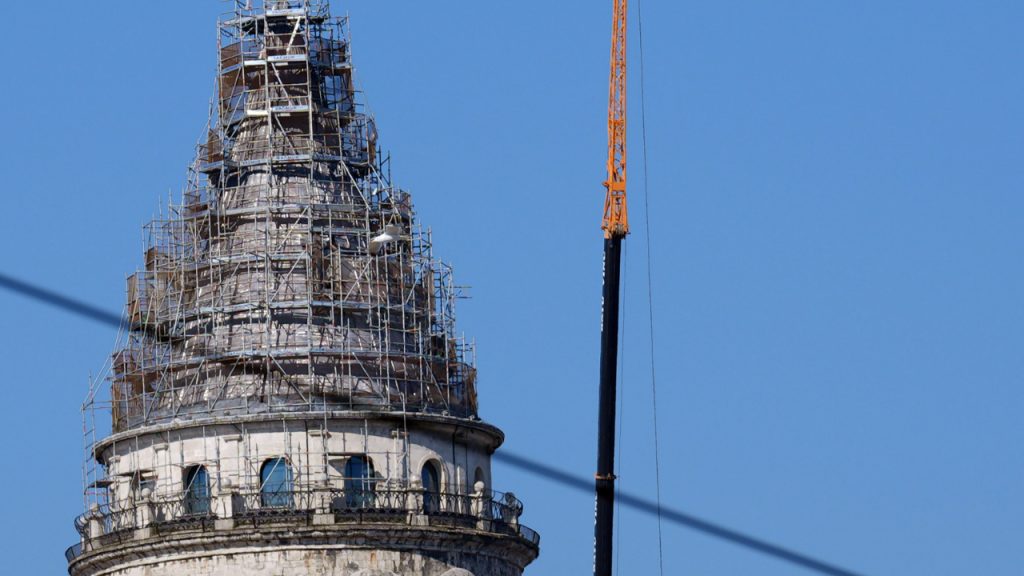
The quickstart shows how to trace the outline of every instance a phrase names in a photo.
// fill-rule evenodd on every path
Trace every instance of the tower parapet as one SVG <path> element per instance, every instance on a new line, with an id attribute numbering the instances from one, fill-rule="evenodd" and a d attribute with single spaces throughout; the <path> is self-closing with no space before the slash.
<path id="1" fill-rule="evenodd" d="M 490 490 L 490 456 L 504 440 L 501 431 L 479 420 L 473 348 L 456 332 L 454 305 L 459 293 L 449 266 L 434 257 L 429 235 L 418 224 L 409 194 L 393 185 L 372 117 L 366 112 L 354 83 L 347 19 L 331 17 L 326 0 L 230 0 L 232 10 L 219 21 L 218 82 L 212 113 L 180 202 L 146 228 L 145 267 L 129 277 L 125 324 L 105 380 L 93 385 L 86 403 L 86 511 L 76 523 L 82 542 L 68 551 L 71 574 L 263 574 L 261 566 L 280 566 L 286 574 L 363 574 L 366 570 L 437 576 L 455 569 L 490 575 L 518 575 L 537 554 L 538 536 L 518 521 L 524 507 L 514 496 Z M 323 569 L 298 570 L 313 561 Z"/>

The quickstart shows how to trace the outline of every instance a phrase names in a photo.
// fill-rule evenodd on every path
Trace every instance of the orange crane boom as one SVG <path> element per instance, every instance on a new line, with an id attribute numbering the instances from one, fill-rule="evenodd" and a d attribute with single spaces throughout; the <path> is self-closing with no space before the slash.
<path id="1" fill-rule="evenodd" d="M 602 227 L 607 238 L 613 235 L 626 236 L 629 232 L 629 228 L 626 189 L 627 179 L 627 42 L 628 0 L 615 0 L 611 56 L 610 90 L 609 97 L 607 179 L 604 184 L 607 190 Z"/>
<path id="2" fill-rule="evenodd" d="M 615 487 L 615 466 L 617 377 L 622 243 L 629 232 L 626 190 L 627 82 L 627 38 L 628 0 L 614 0 L 614 13 L 612 43 L 608 127 L 608 148 L 606 192 L 602 226 L 604 233 L 604 262 L 599 396 L 597 472 L 595 476 L 595 488 L 596 494 L 594 572 L 595 576 L 612 576 Z"/>

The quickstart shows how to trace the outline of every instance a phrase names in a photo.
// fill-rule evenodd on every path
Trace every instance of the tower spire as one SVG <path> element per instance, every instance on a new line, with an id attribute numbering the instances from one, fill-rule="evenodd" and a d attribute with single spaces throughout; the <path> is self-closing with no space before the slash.
<path id="1" fill-rule="evenodd" d="M 303 574 L 306 562 L 377 570 L 380 563 L 399 576 L 468 572 L 518 574 L 537 554 L 537 535 L 519 523 L 523 504 L 491 490 L 490 454 L 504 441 L 501 431 L 479 420 L 472 348 L 456 330 L 452 267 L 434 258 L 429 238 L 421 233 L 410 195 L 391 183 L 380 163 L 376 129 L 354 86 L 347 19 L 334 19 L 319 0 L 234 1 L 236 10 L 219 23 L 217 91 L 207 136 L 200 146 L 181 203 L 149 225 L 143 267 L 128 279 L 127 324 L 113 357 L 106 390 L 93 390 L 86 405 L 87 422 L 99 422 L 86 437 L 86 513 L 76 522 L 83 540 L 68 552 L 72 576 L 152 570 L 151 574 L 211 573 L 252 574 L 254 565 L 271 566 L 284 575 Z M 109 430 L 99 417 L 109 409 Z M 479 553 L 465 553 L 468 538 Z"/>

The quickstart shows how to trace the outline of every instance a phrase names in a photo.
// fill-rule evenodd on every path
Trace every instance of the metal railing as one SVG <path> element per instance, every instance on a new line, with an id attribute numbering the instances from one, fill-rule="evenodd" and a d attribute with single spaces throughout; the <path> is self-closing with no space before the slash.
<path id="1" fill-rule="evenodd" d="M 66 559 L 69 563 L 81 555 L 83 550 L 83 545 L 81 542 L 70 547 L 65 551 L 65 555 Z"/>
<path id="2" fill-rule="evenodd" d="M 155 500 L 153 504 L 153 516 L 152 521 L 157 524 L 191 522 L 204 519 L 214 519 L 213 509 L 214 499 L 208 496 L 204 497 L 189 495 L 180 498 Z"/>
<path id="3" fill-rule="evenodd" d="M 210 529 L 218 518 L 231 518 L 238 524 L 294 523 L 310 524 L 314 515 L 332 516 L 337 524 L 366 523 L 411 523 L 413 518 L 426 516 L 432 525 L 472 529 L 519 537 L 535 545 L 539 544 L 540 537 L 535 531 L 518 523 L 524 506 L 515 496 L 498 492 L 463 494 L 424 491 L 423 488 L 380 484 L 369 489 L 349 490 L 326 487 L 268 491 L 248 490 L 226 493 L 207 498 L 188 496 L 125 502 L 97 507 L 76 519 L 75 524 L 83 541 L 65 552 L 69 563 L 88 551 L 133 539 L 135 530 L 147 528 L 163 533 L 179 530 Z"/>

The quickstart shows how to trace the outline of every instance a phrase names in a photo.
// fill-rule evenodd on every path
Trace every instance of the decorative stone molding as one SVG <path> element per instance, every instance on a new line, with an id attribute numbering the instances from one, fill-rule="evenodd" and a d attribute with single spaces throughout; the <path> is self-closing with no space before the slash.
<path id="1" fill-rule="evenodd" d="M 354 563 L 358 567 L 337 574 L 348 574 L 371 567 L 371 557 L 394 556 L 402 558 L 404 567 L 417 566 L 421 569 L 401 569 L 401 576 L 425 576 L 444 573 L 448 569 L 461 569 L 489 576 L 519 576 L 526 565 L 537 556 L 538 548 L 520 538 L 479 533 L 475 530 L 446 527 L 416 527 L 368 524 L 321 526 L 282 524 L 254 527 L 240 526 L 233 530 L 206 532 L 201 530 L 164 534 L 154 531 L 151 538 L 143 540 L 131 538 L 116 544 L 84 553 L 70 564 L 70 576 L 81 576 L 102 573 L 111 576 L 173 576 L 183 574 L 198 575 L 261 574 L 245 568 L 255 559 L 284 568 L 283 575 L 308 574 L 304 571 L 289 571 L 282 559 L 283 554 L 289 556 L 291 562 L 298 558 L 324 565 L 348 566 Z M 195 566 L 218 565 L 220 572 L 195 572 Z M 428 571 L 422 570 L 426 566 L 434 566 Z"/>

